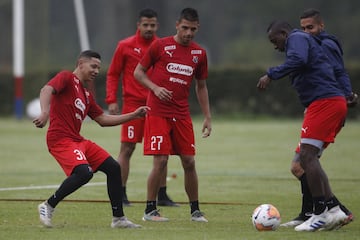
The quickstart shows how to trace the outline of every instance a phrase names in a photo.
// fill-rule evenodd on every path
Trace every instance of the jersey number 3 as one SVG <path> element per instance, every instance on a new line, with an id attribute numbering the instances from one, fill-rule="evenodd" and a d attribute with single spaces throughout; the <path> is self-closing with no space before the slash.
<path id="1" fill-rule="evenodd" d="M 75 149 L 74 152 L 76 156 L 76 159 L 79 161 L 86 160 L 86 156 L 85 155 L 81 150 Z"/>

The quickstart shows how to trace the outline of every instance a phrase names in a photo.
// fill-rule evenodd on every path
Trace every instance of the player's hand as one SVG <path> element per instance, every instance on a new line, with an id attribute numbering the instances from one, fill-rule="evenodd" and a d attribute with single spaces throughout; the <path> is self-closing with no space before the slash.
<path id="1" fill-rule="evenodd" d="M 211 124 L 211 120 L 209 118 L 205 118 L 204 123 L 203 121 L 202 136 L 204 138 L 209 137 L 211 133 L 212 129 Z"/>
<path id="2" fill-rule="evenodd" d="M 116 115 L 120 113 L 118 103 L 112 103 L 108 105 L 108 108 L 109 114 L 114 115 Z"/>
<path id="3" fill-rule="evenodd" d="M 146 106 L 142 106 L 138 108 L 134 111 L 134 112 L 136 116 L 140 118 L 145 116 L 146 114 L 150 109 L 150 107 Z"/>
<path id="4" fill-rule="evenodd" d="M 172 99 L 172 91 L 167 90 L 166 88 L 157 86 L 153 90 L 154 94 L 161 100 L 164 101 L 168 101 Z"/>
<path id="5" fill-rule="evenodd" d="M 268 85 L 270 84 L 271 80 L 268 76 L 269 75 L 266 75 L 262 76 L 259 80 L 257 84 L 257 88 L 260 90 L 265 90 Z"/>
<path id="6" fill-rule="evenodd" d="M 46 126 L 49 116 L 48 113 L 42 112 L 39 117 L 38 117 L 33 120 L 33 124 L 34 123 L 36 127 L 40 128 L 44 128 L 42 127 Z"/>
<path id="7" fill-rule="evenodd" d="M 355 107 L 358 103 L 358 95 L 356 93 L 352 92 L 352 94 L 350 96 L 346 97 L 347 102 L 347 106 L 350 108 Z"/>

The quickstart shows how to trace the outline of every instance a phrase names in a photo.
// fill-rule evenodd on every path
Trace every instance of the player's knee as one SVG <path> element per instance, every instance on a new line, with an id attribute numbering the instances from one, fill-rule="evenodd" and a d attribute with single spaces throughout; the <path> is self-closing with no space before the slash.
<path id="1" fill-rule="evenodd" d="M 195 159 L 192 157 L 183 157 L 182 160 L 182 165 L 185 171 L 186 170 L 190 170 L 195 168 Z"/>
<path id="2" fill-rule="evenodd" d="M 299 161 L 293 161 L 291 165 L 291 166 L 290 170 L 293 175 L 298 178 L 301 177 L 304 172 L 303 168 L 301 166 Z"/>
<path id="3" fill-rule="evenodd" d="M 130 159 L 132 155 L 135 150 L 136 146 L 136 144 L 128 143 L 122 143 L 121 150 L 121 154 L 125 155 L 127 159 Z"/>
<path id="4" fill-rule="evenodd" d="M 75 168 L 73 172 L 73 174 L 76 174 L 79 180 L 84 184 L 88 182 L 92 179 L 93 175 L 93 172 L 90 166 L 86 164 L 82 165 L 80 165 Z"/>
<path id="5" fill-rule="evenodd" d="M 305 144 L 304 146 L 303 144 L 300 150 L 300 156 L 299 154 L 300 160 L 300 166 L 306 171 L 307 168 L 311 168 L 311 165 L 315 163 L 318 159 L 317 156 L 319 151 L 316 147 L 311 145 Z"/>

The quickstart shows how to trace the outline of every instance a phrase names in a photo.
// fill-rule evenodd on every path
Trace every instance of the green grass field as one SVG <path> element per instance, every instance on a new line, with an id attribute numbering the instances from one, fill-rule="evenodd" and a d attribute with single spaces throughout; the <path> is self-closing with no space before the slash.
<path id="1" fill-rule="evenodd" d="M 145 207 L 146 185 L 147 176 L 152 164 L 151 157 L 142 157 L 142 145 L 139 144 L 131 163 L 131 171 L 128 184 L 128 198 L 136 202 L 133 207 L 125 207 L 125 213 L 130 220 L 143 225 L 142 229 L 110 229 L 111 211 L 106 192 L 105 177 L 102 173 L 97 173 L 91 181 L 93 185 L 82 188 L 58 205 L 53 220 L 54 228 L 50 229 L 43 228 L 38 221 L 37 205 L 52 194 L 55 186 L 61 183 L 65 177 L 61 169 L 47 151 L 45 140 L 46 129 L 36 129 L 29 120 L 0 119 L 0 162 L 0 239 L 168 239 L 329 239 L 360 239 L 360 222 L 357 218 L 360 214 L 360 178 L 359 174 L 360 164 L 359 138 L 360 126 L 358 122 L 349 122 L 337 138 L 337 142 L 329 147 L 322 156 L 323 167 L 327 171 L 333 190 L 337 196 L 355 214 L 355 221 L 337 231 L 307 233 L 281 228 L 272 232 L 257 232 L 253 227 L 250 219 L 253 209 L 261 203 L 271 203 L 279 209 L 283 222 L 292 219 L 300 210 L 300 192 L 299 183 L 289 172 L 290 162 L 293 156 L 293 151 L 297 143 L 301 120 L 262 120 L 257 121 L 233 119 L 224 120 L 214 119 L 212 137 L 205 139 L 201 138 L 201 121 L 194 120 L 197 142 L 197 168 L 199 177 L 200 207 L 206 213 L 209 223 L 198 223 L 190 222 L 189 208 L 183 186 L 183 175 L 181 165 L 176 155 L 169 160 L 169 174 L 176 173 L 178 178 L 168 181 L 168 193 L 175 201 L 183 203 L 179 208 L 161 208 L 162 214 L 170 218 L 170 222 L 162 223 L 142 222 L 141 218 Z M 119 147 L 119 127 L 101 128 L 93 122 L 86 122 L 81 133 L 107 149 L 116 159 Z"/>

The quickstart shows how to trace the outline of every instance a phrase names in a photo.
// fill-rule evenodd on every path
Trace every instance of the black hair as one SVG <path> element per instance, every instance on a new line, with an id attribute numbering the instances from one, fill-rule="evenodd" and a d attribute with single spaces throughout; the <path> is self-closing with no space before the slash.
<path id="1" fill-rule="evenodd" d="M 291 25 L 288 22 L 280 20 L 276 20 L 271 23 L 270 24 L 267 29 L 267 33 L 270 33 L 270 30 L 272 33 L 276 33 L 283 32 L 288 33 L 293 29 Z"/>
<path id="2" fill-rule="evenodd" d="M 183 19 L 187 20 L 191 22 L 199 22 L 199 18 L 197 10 L 196 10 L 192 8 L 184 8 L 181 12 L 179 20 L 180 22 Z"/>
<path id="3" fill-rule="evenodd" d="M 157 12 L 152 9 L 148 8 L 147 8 L 145 9 L 144 9 L 139 12 L 139 18 L 138 16 L 139 21 L 142 17 L 151 18 L 156 18 L 158 17 Z"/>
<path id="4" fill-rule="evenodd" d="M 317 22 L 322 22 L 322 18 L 320 13 L 321 12 L 316 9 L 312 8 L 306 10 L 300 15 L 300 19 L 310 18 L 314 18 Z"/>
<path id="5" fill-rule="evenodd" d="M 82 52 L 81 52 L 78 58 L 78 59 L 83 58 L 96 58 L 100 60 L 101 60 L 101 55 L 98 53 L 94 51 L 90 50 L 86 50 Z"/>

